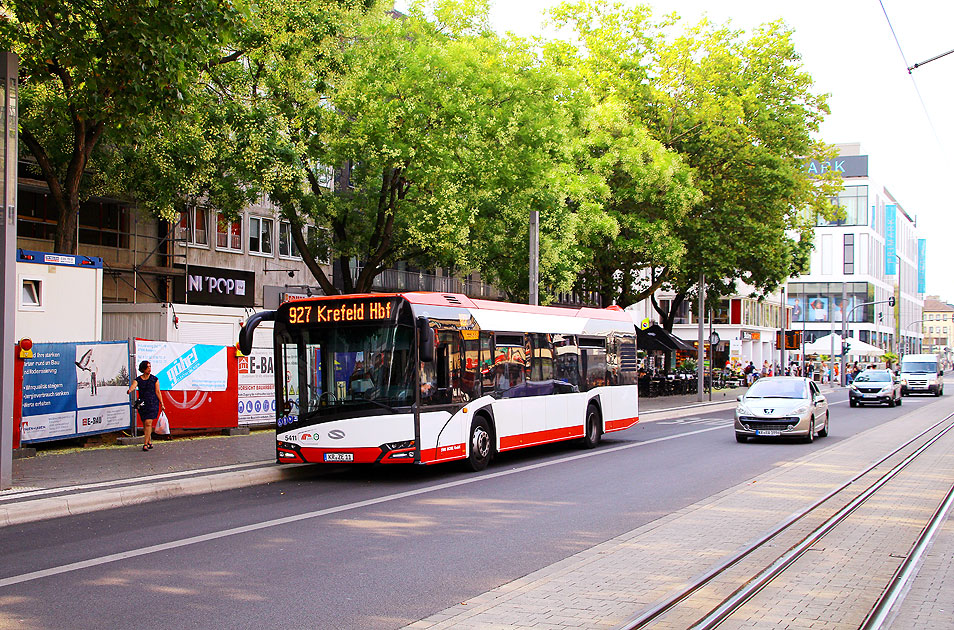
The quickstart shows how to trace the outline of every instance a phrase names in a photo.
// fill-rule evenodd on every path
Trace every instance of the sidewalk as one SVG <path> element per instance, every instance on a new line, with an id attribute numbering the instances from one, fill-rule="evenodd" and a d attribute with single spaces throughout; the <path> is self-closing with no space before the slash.
<path id="1" fill-rule="evenodd" d="M 91 447 L 41 451 L 38 456 L 13 461 L 14 488 L 0 493 L 0 526 L 10 525 L 169 498 L 263 484 L 309 474 L 311 466 L 279 465 L 275 463 L 275 434 L 273 429 L 256 430 L 249 435 L 186 437 L 166 441 L 157 439 L 153 451 L 143 452 L 139 445 Z M 650 421 L 717 409 L 732 408 L 745 388 L 713 391 L 711 403 L 706 393 L 704 403 L 698 403 L 696 394 L 639 399 L 640 421 Z"/>

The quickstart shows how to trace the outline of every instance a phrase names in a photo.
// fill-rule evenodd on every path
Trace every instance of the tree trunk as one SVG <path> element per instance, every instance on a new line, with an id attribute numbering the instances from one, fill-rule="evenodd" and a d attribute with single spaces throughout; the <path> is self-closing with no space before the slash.
<path id="1" fill-rule="evenodd" d="M 331 295 L 338 294 L 338 291 L 333 285 L 316 260 L 314 254 L 310 250 L 304 237 L 301 224 L 298 221 L 290 220 L 292 238 L 303 258 L 303 261 L 318 283 L 323 292 L 327 295 Z"/>

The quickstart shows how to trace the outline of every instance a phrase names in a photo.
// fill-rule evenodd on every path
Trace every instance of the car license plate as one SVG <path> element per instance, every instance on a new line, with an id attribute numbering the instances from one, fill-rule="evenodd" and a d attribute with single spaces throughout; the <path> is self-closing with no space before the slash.
<path id="1" fill-rule="evenodd" d="M 339 453 L 324 453 L 324 461 L 329 462 L 352 462 L 354 458 L 353 453 L 346 453 L 343 452 Z"/>
<path id="2" fill-rule="evenodd" d="M 868 399 L 872 398 L 876 398 L 879 396 L 876 394 L 863 394 L 863 398 L 867 398 Z"/>
<path id="3" fill-rule="evenodd" d="M 782 431 L 777 430 L 757 430 L 755 435 L 762 436 L 780 436 Z"/>

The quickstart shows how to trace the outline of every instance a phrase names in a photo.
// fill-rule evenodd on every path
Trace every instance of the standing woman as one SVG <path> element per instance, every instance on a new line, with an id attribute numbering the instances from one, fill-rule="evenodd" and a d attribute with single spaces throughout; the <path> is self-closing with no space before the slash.
<path id="1" fill-rule="evenodd" d="M 153 449 L 152 440 L 153 423 L 158 417 L 160 412 L 164 410 L 158 379 L 151 372 L 151 364 L 147 361 L 142 361 L 139 365 L 140 376 L 134 380 L 127 391 L 128 395 L 138 388 L 138 398 L 144 402 L 138 411 L 144 427 L 144 442 L 142 450 L 147 451 Z"/>

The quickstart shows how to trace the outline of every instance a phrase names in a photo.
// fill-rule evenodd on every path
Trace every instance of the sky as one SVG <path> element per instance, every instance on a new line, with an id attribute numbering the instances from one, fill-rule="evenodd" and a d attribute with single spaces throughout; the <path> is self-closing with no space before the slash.
<path id="1" fill-rule="evenodd" d="M 869 155 L 869 173 L 887 188 L 909 214 L 916 217 L 920 238 L 927 238 L 926 294 L 939 295 L 943 301 L 954 301 L 954 251 L 951 247 L 954 230 L 954 195 L 945 195 L 943 185 L 954 177 L 954 53 L 908 72 L 907 67 L 954 49 L 954 1 L 941 0 L 847 0 L 832 3 L 794 2 L 787 0 L 669 0 L 665 2 L 648 1 L 657 16 L 674 10 L 690 23 L 705 15 L 717 23 L 730 22 L 735 28 L 749 30 L 768 21 L 783 19 L 794 31 L 794 39 L 805 69 L 814 77 L 816 93 L 828 93 L 831 112 L 820 129 L 820 139 L 830 144 L 860 142 L 863 153 Z M 492 0 L 491 18 L 496 30 L 524 36 L 543 34 L 543 11 L 559 3 L 554 0 Z"/>

